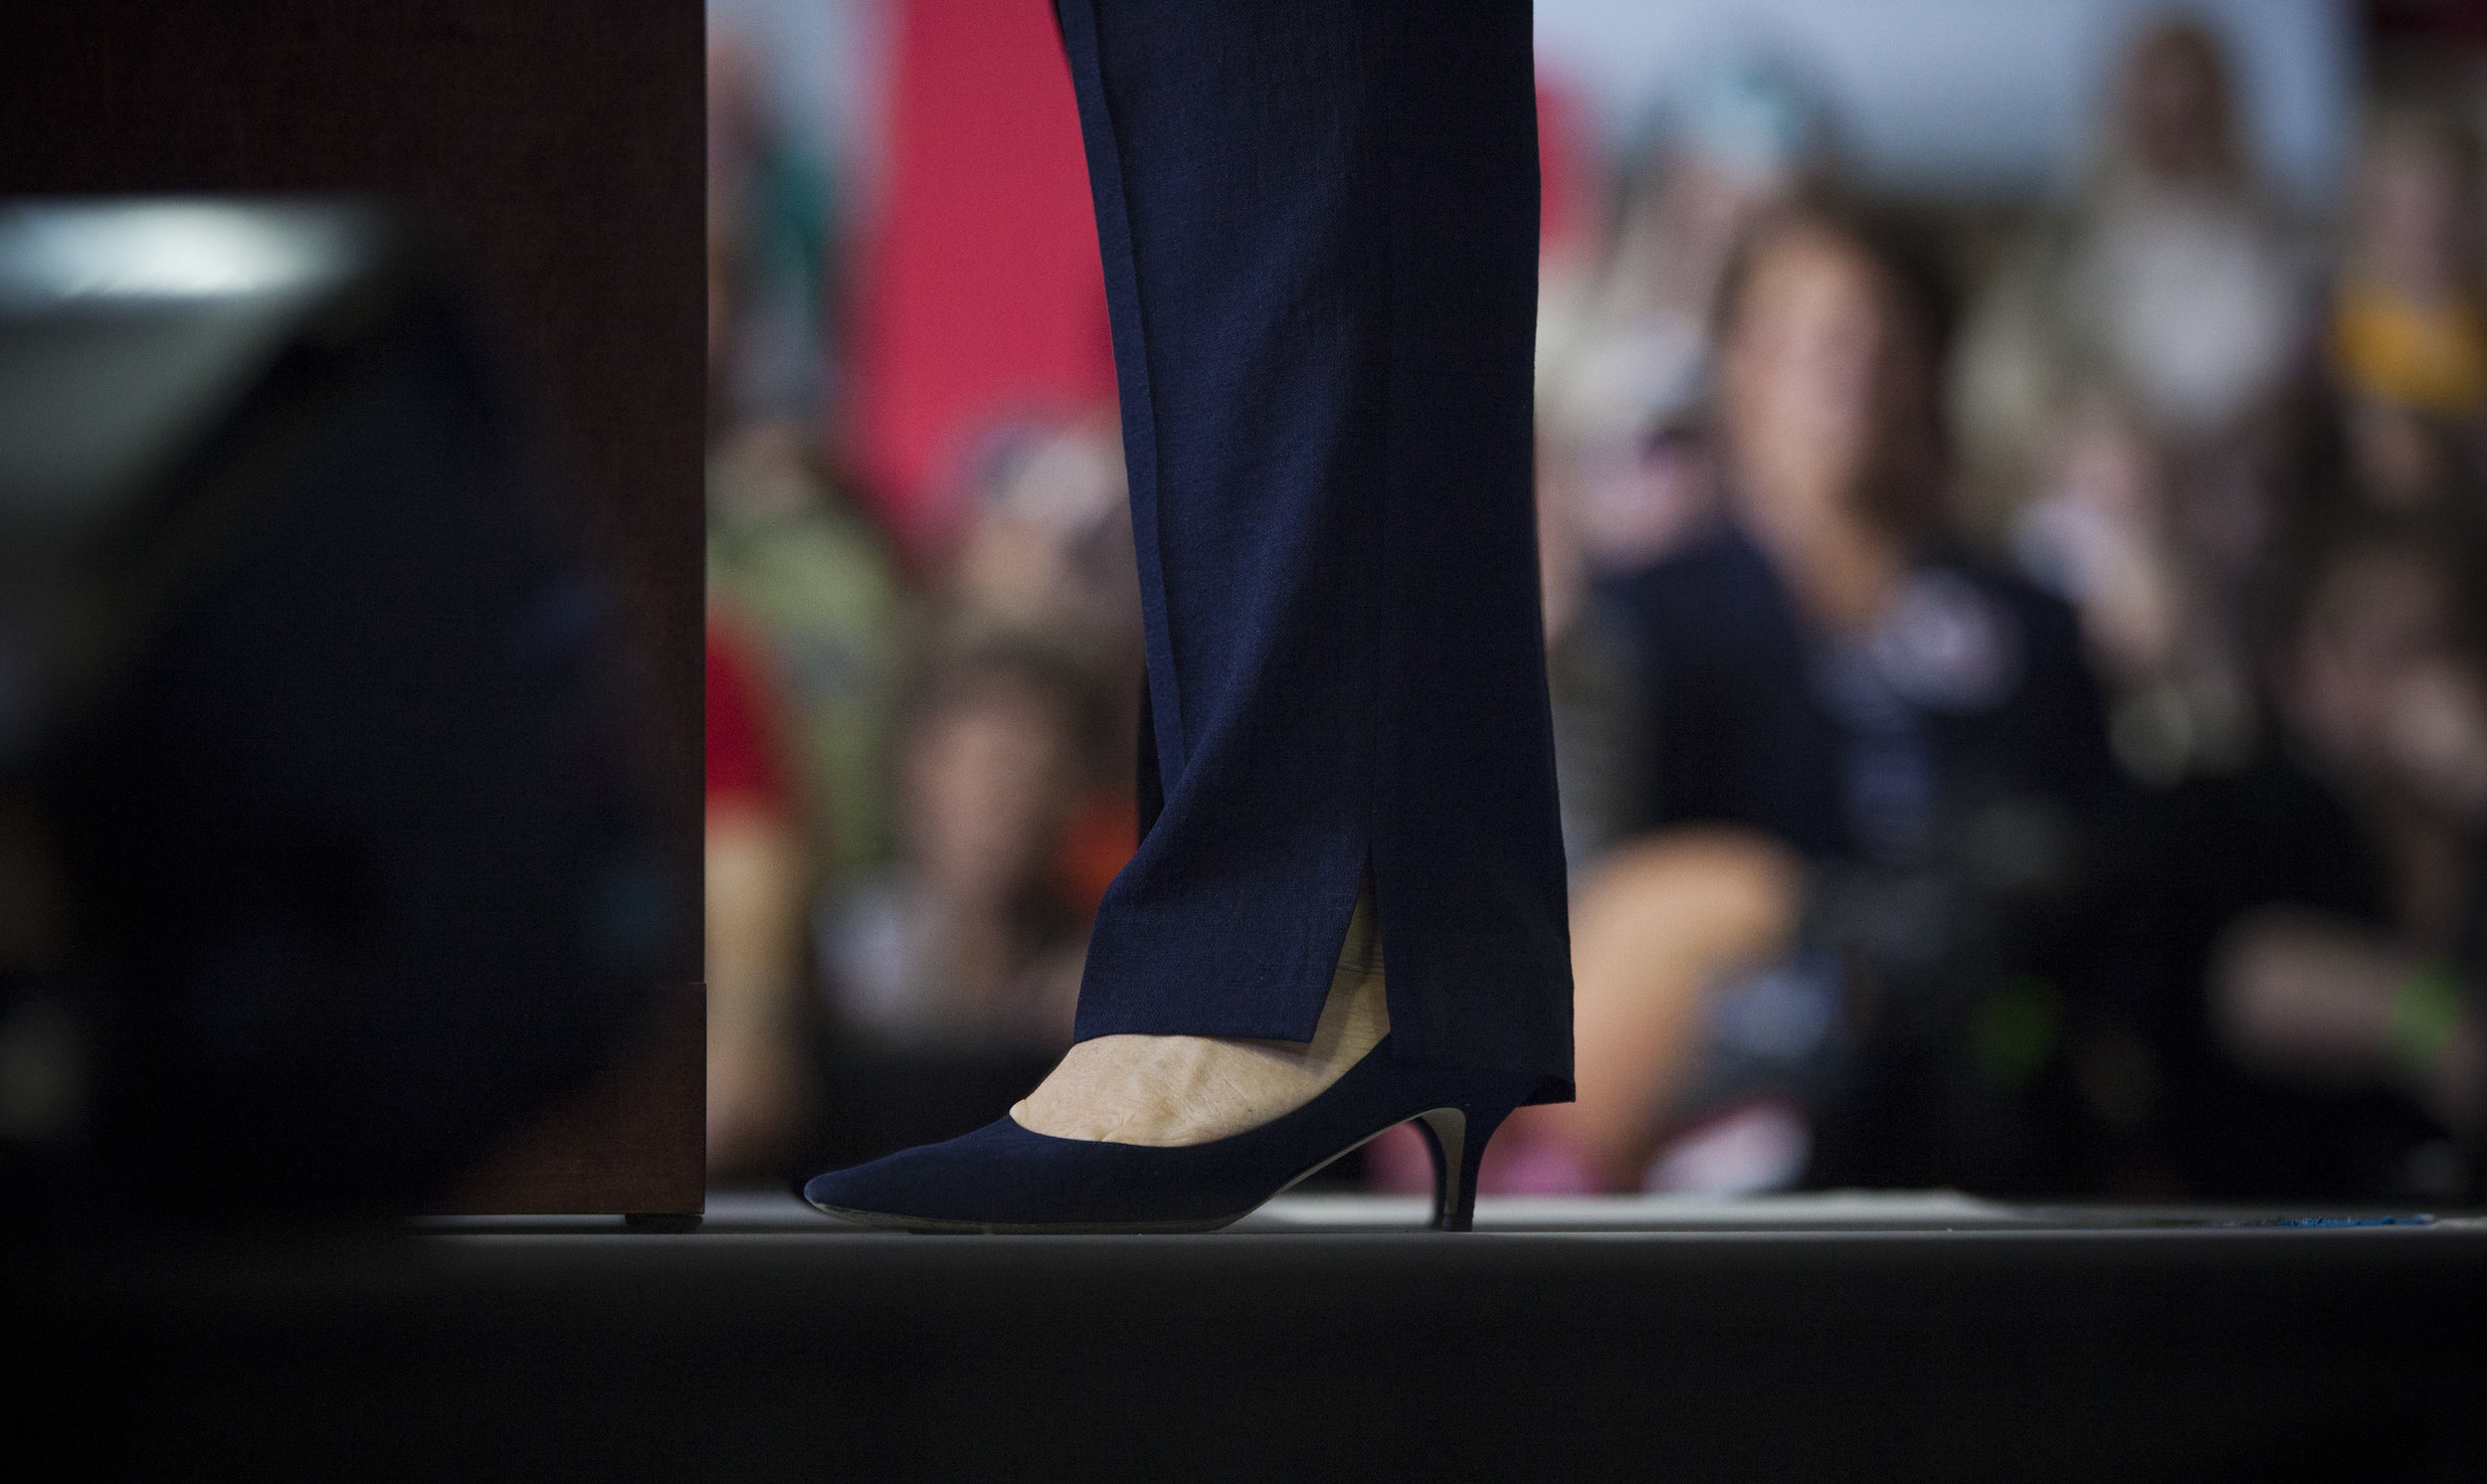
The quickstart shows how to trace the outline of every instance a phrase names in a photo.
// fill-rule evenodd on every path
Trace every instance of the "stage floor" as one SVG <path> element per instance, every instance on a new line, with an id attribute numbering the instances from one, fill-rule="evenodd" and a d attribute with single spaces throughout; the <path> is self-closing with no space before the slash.
<path id="1" fill-rule="evenodd" d="M 1661 1476 L 1671 1478 L 2114 1479 L 2487 1478 L 2487 1220 L 2453 1213 L 2024 1207 L 1942 1194 L 1487 1202 L 1474 1234 L 1423 1232 L 1421 1201 L 1327 1196 L 1288 1197 L 1222 1234 L 1124 1237 L 914 1236 L 845 1227 L 780 1195 L 720 1194 L 694 1233 L 627 1231 L 618 1217 L 456 1218 L 391 1235 L 272 1237 L 84 1255 L 12 1273 L 21 1355 L 44 1358 L 20 1434 L 66 1442 L 98 1473 L 233 1470 L 259 1477 L 380 1471 L 431 1475 L 1284 1478 Z"/>
<path id="2" fill-rule="evenodd" d="M 2017 1232 L 2027 1234 L 2265 1230 L 2427 1230 L 2445 1237 L 2487 1235 L 2487 1214 L 2405 1207 L 2257 1207 L 2007 1203 L 1950 1192 L 1839 1192 L 1725 1198 L 1666 1195 L 1480 1199 L 1475 1222 L 1478 1233 L 1558 1235 L 1768 1235 L 1803 1232 L 1915 1233 Z M 1408 1234 L 1429 1237 L 1430 1201 L 1417 1196 L 1283 1195 L 1217 1236 L 1303 1234 Z M 809 1235 L 833 1237 L 882 1235 L 820 1213 L 785 1192 L 712 1190 L 695 1236 Z M 421 1234 L 443 1237 L 620 1234 L 631 1230 L 619 1216 L 463 1216 L 428 1218 L 415 1224 Z"/>

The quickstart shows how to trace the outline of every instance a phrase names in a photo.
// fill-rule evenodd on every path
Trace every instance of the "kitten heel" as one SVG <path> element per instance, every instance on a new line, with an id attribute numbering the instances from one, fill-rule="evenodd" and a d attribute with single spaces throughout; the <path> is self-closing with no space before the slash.
<path id="1" fill-rule="evenodd" d="M 1513 1108 L 1501 1104 L 1470 1104 L 1435 1108 L 1420 1115 L 1418 1121 L 1426 1136 L 1435 1170 L 1435 1209 L 1433 1224 L 1436 1230 L 1471 1231 L 1479 1173 L 1486 1146 Z"/>

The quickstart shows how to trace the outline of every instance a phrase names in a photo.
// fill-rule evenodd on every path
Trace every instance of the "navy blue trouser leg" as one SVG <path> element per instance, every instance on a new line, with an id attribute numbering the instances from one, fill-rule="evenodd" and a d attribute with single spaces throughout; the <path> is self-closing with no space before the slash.
<path id="1" fill-rule="evenodd" d="M 1150 715 L 1163 807 L 1099 907 L 1075 1030 L 1310 1038 L 1365 866 L 1372 865 L 1382 924 L 1395 1047 L 1415 1061 L 1536 1071 L 1559 1096 L 1570 1079 L 1570 973 L 1532 512 L 1532 367 L 1538 223 L 1530 9 L 1525 0 L 1058 0 L 1104 254 L 1146 626 Z"/>

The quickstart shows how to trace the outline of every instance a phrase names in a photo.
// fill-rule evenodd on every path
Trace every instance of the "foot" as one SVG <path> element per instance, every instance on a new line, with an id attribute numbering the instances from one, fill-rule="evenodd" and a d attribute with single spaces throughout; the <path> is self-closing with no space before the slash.
<path id="1" fill-rule="evenodd" d="M 1261 1126 L 1309 1102 L 1370 1051 L 1389 1030 L 1378 920 L 1368 886 L 1357 902 L 1327 998 L 1311 1042 L 1177 1035 L 1114 1034 L 1078 1042 L 1034 1093 L 1011 1109 L 1012 1119 L 1034 1132 L 1068 1139 L 1160 1146 L 1202 1144 Z"/>

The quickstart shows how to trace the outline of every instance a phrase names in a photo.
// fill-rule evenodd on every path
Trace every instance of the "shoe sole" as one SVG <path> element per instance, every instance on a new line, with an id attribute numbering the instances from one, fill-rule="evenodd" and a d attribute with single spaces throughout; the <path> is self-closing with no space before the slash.
<path id="1" fill-rule="evenodd" d="M 815 1209 L 867 1228 L 937 1235 L 1042 1235 L 1178 1234 L 1214 1232 L 1236 1223 L 1278 1196 L 1397 1127 L 1459 1110 L 1434 1109 L 1373 1133 L 1311 1166 L 1252 1206 L 1229 1215 L 1198 1220 L 1112 1223 L 999 1223 L 941 1218 L 916 1217 L 834 1206 L 806 1201 Z"/>

